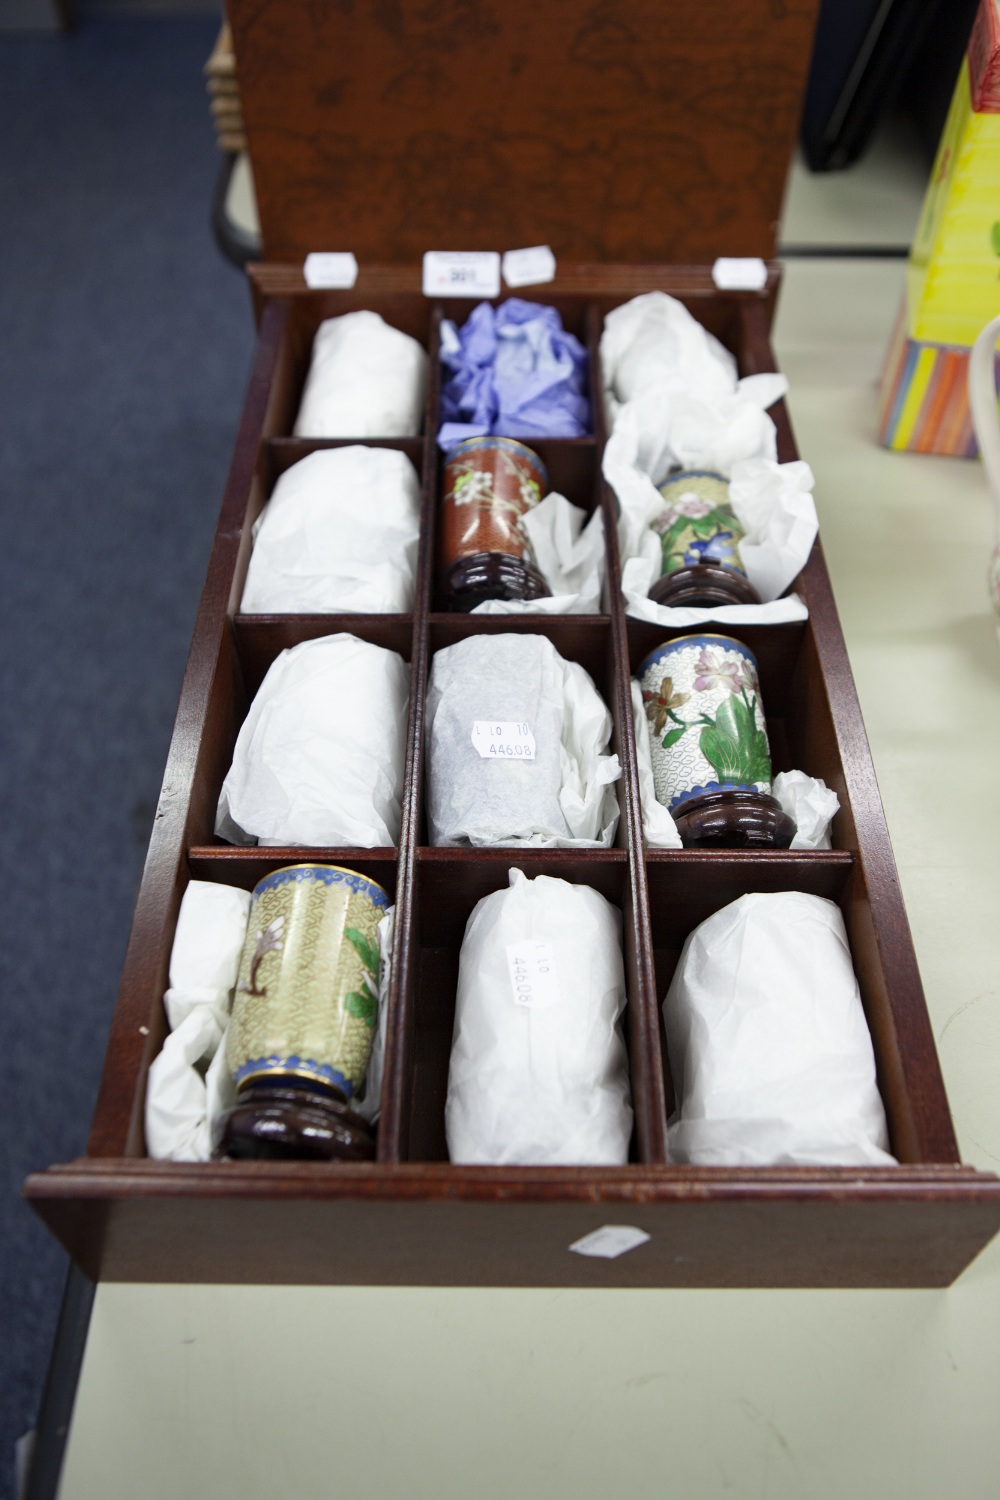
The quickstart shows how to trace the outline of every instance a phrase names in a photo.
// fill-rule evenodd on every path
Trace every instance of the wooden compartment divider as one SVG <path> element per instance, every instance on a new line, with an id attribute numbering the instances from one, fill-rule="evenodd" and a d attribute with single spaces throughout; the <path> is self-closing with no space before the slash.
<path id="1" fill-rule="evenodd" d="M 34 1206 L 90 1276 L 113 1279 L 547 1285 L 931 1285 L 951 1281 L 1000 1225 L 1000 1179 L 961 1166 L 846 652 L 819 543 L 795 586 L 810 608 L 807 622 L 733 629 L 757 654 L 776 770 L 797 767 L 823 777 L 841 799 L 830 852 L 649 850 L 643 846 L 630 677 L 649 650 L 678 632 L 625 617 L 613 495 L 600 474 L 606 436 L 598 348 L 604 313 L 643 289 L 671 291 L 736 352 L 742 374 L 773 370 L 768 334 L 779 278 L 773 267 L 763 294 L 718 292 L 704 267 L 562 267 L 554 285 L 523 294 L 554 306 L 587 345 L 595 431 L 591 438 L 534 442 L 558 491 L 604 518 L 608 571 L 602 614 L 483 616 L 444 613 L 435 590 L 435 552 L 441 461 L 436 442 L 440 402 L 439 332 L 442 316 L 463 320 L 472 303 L 429 304 L 412 269 L 365 268 L 353 292 L 308 292 L 297 268 L 269 265 L 254 270 L 259 340 L 192 644 L 86 1157 L 33 1175 L 25 1189 Z M 396 942 L 389 990 L 383 1104 L 375 1163 L 168 1163 L 145 1158 L 142 1126 L 146 1072 L 166 1033 L 162 1001 L 179 901 L 189 877 L 251 887 L 270 870 L 307 859 L 345 864 L 381 882 L 396 900 Z M 705 917 L 748 891 L 809 890 L 842 906 L 873 1040 L 898 1168 L 691 1168 L 669 1163 L 665 1124 L 674 1099 L 659 1006 L 687 934 Z M 621 1168 L 464 1168 L 446 1162 L 444 1106 L 459 948 L 468 916 L 481 896 L 504 887 L 511 867 L 592 885 L 622 910 L 628 998 L 624 1023 L 636 1123 L 629 1165 Z M 390 615 L 240 615 L 253 524 L 280 473 L 310 452 L 346 443 L 290 437 L 315 329 L 324 317 L 368 306 L 427 345 L 431 370 L 422 438 L 361 440 L 405 452 L 421 474 L 421 532 L 413 613 Z M 621 817 L 611 849 L 448 849 L 429 846 L 423 806 L 426 688 L 432 653 L 471 634 L 536 632 L 590 672 L 613 717 Z M 397 652 L 409 663 L 410 699 L 398 849 L 232 848 L 214 837 L 215 806 L 241 722 L 265 672 L 282 649 L 341 630 Z M 568 1246 L 600 1223 L 634 1223 L 652 1238 L 615 1262 L 578 1257 Z M 798 456 L 784 402 L 773 408 L 782 461 Z"/>

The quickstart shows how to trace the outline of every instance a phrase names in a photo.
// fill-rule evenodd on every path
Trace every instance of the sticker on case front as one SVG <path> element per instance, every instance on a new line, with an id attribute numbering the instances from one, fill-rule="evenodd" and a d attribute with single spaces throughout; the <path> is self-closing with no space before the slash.
<path id="1" fill-rule="evenodd" d="M 556 270 L 556 259 L 550 247 L 544 245 L 506 251 L 502 260 L 503 279 L 509 287 L 516 288 L 549 282 L 554 279 Z"/>
<path id="2" fill-rule="evenodd" d="M 455 251 L 441 252 L 430 251 L 423 255 L 423 293 L 431 297 L 477 297 L 492 298 L 500 295 L 500 254 L 494 251 L 462 252 Z"/>
<path id="3" fill-rule="evenodd" d="M 536 745 L 529 724 L 516 721 L 474 721 L 471 734 L 471 741 L 481 758 L 508 761 L 534 761 L 536 753 Z"/>
<path id="4" fill-rule="evenodd" d="M 754 257 L 742 258 L 718 258 L 714 263 L 712 271 L 713 281 L 718 288 L 724 290 L 763 290 L 767 282 L 767 267 L 762 259 Z"/>
<path id="5" fill-rule="evenodd" d="M 308 286 L 312 289 L 349 289 L 355 285 L 358 274 L 358 263 L 354 254 L 349 252 L 311 252 L 306 256 L 303 268 L 304 277 Z"/>
<path id="6" fill-rule="evenodd" d="M 618 1225 L 605 1225 L 574 1242 L 568 1247 L 571 1252 L 590 1257 L 613 1259 L 634 1249 L 650 1240 L 651 1236 L 646 1232 L 634 1226 Z"/>
<path id="7" fill-rule="evenodd" d="M 556 967 L 550 944 L 546 941 L 529 939 L 505 945 L 511 986 L 515 1003 L 527 1008 L 544 1009 L 559 1004 L 561 995 Z"/>

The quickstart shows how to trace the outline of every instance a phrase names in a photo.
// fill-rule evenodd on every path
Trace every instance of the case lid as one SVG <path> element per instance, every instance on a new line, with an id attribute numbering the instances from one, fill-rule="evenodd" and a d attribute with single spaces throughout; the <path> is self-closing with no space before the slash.
<path id="1" fill-rule="evenodd" d="M 720 255 L 771 257 L 797 127 L 819 0 L 404 0 L 227 0 L 266 258 L 293 261 L 314 250 L 350 250 L 367 263 L 415 262 L 427 249 L 500 250 L 548 242 L 559 258 L 572 261 L 706 262 Z"/>

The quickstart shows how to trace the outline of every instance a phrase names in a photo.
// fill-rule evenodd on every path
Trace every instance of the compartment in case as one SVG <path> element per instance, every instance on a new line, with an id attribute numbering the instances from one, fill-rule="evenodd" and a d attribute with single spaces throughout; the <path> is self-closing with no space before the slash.
<path id="1" fill-rule="evenodd" d="M 468 920 L 479 899 L 507 887 L 509 869 L 517 867 L 531 879 L 544 875 L 594 887 L 621 911 L 627 885 L 627 863 L 623 850 L 424 850 L 418 859 L 415 933 L 419 945 L 416 984 L 408 999 L 410 1043 L 406 1071 L 409 1101 L 402 1101 L 406 1131 L 400 1158 L 410 1162 L 447 1162 L 444 1115 L 454 1020 L 459 954 Z M 621 1023 L 627 1046 L 631 1017 L 631 1000 L 626 1006 Z"/>

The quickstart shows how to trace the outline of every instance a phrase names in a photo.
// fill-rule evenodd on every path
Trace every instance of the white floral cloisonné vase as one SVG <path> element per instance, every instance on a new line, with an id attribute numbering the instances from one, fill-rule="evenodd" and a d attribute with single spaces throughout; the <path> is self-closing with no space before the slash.
<path id="1" fill-rule="evenodd" d="M 755 656 L 744 644 L 728 636 L 701 634 L 681 637 L 665 643 L 647 657 L 639 669 L 649 737 L 656 797 L 671 811 L 685 846 L 788 847 L 796 827 L 771 795 L 771 761 Z"/>

